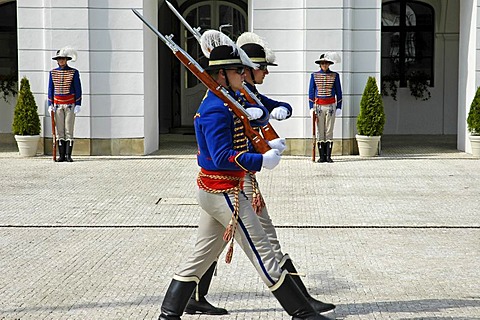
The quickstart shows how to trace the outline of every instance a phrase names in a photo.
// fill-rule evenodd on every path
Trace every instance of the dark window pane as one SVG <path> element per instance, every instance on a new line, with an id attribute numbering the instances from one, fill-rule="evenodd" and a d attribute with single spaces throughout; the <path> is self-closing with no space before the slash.
<path id="1" fill-rule="evenodd" d="M 5 80 L 5 77 L 11 77 L 18 78 L 17 46 L 16 13 L 16 2 L 11 2 L 6 4 L 0 5 L 0 78 Z"/>
<path id="2" fill-rule="evenodd" d="M 200 27 L 200 32 L 206 30 L 211 29 L 211 5 L 202 5 L 190 11 L 185 18 L 189 25 L 195 28 Z M 208 59 L 205 58 L 196 38 L 187 30 L 186 37 L 186 45 L 187 51 L 202 67 L 206 67 L 208 63 Z M 186 72 L 186 84 L 187 88 L 191 88 L 196 86 L 200 82 L 194 74 L 190 72 Z"/>
<path id="3" fill-rule="evenodd" d="M 382 10 L 382 26 L 399 26 L 400 24 L 400 4 L 399 2 L 395 2 L 393 3 L 388 3 L 383 5 Z"/>
<path id="4" fill-rule="evenodd" d="M 221 30 L 233 40 L 236 41 L 236 40 L 240 34 L 246 31 L 246 26 L 245 28 L 246 23 L 244 15 L 236 9 L 228 6 L 220 5 L 219 10 L 219 22 L 220 26 L 229 24 L 232 27 L 224 28 Z"/>
<path id="5" fill-rule="evenodd" d="M 415 3 L 409 2 L 406 7 L 406 20 L 411 22 L 413 24 L 406 23 L 407 26 L 411 25 L 420 26 L 429 26 L 433 25 L 433 16 L 431 8 L 429 6 L 419 3 Z"/>

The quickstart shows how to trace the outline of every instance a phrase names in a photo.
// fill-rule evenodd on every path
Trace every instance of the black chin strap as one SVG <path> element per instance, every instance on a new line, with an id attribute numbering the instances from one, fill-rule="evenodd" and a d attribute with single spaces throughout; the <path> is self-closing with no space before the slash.
<path id="1" fill-rule="evenodd" d="M 249 69 L 251 76 L 252 80 L 254 84 L 257 84 L 256 80 L 255 82 L 254 72 L 253 74 L 253 69 L 251 68 Z"/>
<path id="2" fill-rule="evenodd" d="M 228 77 L 228 73 L 227 75 L 226 69 L 223 69 L 222 67 L 221 71 L 222 69 L 225 75 L 226 83 L 226 87 L 229 88 L 230 88 L 230 83 Z"/>

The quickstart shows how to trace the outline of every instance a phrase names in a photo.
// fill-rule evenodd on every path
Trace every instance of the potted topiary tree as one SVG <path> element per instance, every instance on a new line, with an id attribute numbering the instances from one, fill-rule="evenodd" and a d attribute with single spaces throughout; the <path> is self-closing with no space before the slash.
<path id="1" fill-rule="evenodd" d="M 37 151 L 41 128 L 37 107 L 34 97 L 30 89 L 30 85 L 28 80 L 25 76 L 21 81 L 18 99 L 15 106 L 12 127 L 12 131 L 15 136 L 20 154 L 22 156 L 35 156 Z"/>
<path id="2" fill-rule="evenodd" d="M 472 150 L 472 155 L 477 158 L 480 158 L 480 87 L 478 87 L 474 98 L 471 104 L 467 119 L 468 130 L 470 133 L 470 139 Z"/>
<path id="3" fill-rule="evenodd" d="M 357 129 L 358 133 L 356 136 L 360 156 L 370 157 L 378 155 L 378 149 L 379 143 L 385 124 L 385 116 L 384 112 L 383 101 L 374 77 L 369 77 L 364 90 L 360 104 L 360 112 L 357 118 Z"/>

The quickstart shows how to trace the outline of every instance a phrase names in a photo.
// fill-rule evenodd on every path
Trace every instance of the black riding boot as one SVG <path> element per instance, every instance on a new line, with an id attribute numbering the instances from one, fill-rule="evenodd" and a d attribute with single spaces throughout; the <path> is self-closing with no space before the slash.
<path id="1" fill-rule="evenodd" d="M 55 161 L 60 162 L 64 162 L 66 159 L 65 154 L 66 156 L 66 149 L 67 141 L 63 140 L 58 140 L 57 142 L 59 154 L 60 154 L 58 159 Z"/>
<path id="2" fill-rule="evenodd" d="M 319 151 L 319 158 L 317 162 L 321 163 L 326 162 L 326 149 L 325 142 L 317 142 L 317 146 Z"/>
<path id="3" fill-rule="evenodd" d="M 333 160 L 331 159 L 331 155 L 333 147 L 333 142 L 331 141 L 327 142 L 326 143 L 326 161 L 329 163 L 333 163 Z"/>
<path id="4" fill-rule="evenodd" d="M 308 293 L 307 289 L 302 281 L 301 277 L 299 275 L 291 275 L 293 279 L 303 294 L 307 299 L 315 310 L 320 313 L 327 312 L 333 310 L 336 306 L 330 303 L 325 303 L 315 299 Z M 292 274 L 296 274 L 298 273 L 294 266 L 292 261 L 288 255 L 285 255 L 281 262 L 281 266 L 282 270 L 286 270 Z M 283 261 L 283 266 L 282 264 Z"/>
<path id="5" fill-rule="evenodd" d="M 161 313 L 158 320 L 181 320 L 181 315 L 182 315 L 196 285 L 195 281 L 184 282 L 173 279 L 172 280 L 169 287 L 165 295 L 161 308 Z"/>
<path id="6" fill-rule="evenodd" d="M 217 315 L 222 315 L 229 314 L 227 310 L 223 308 L 219 308 L 214 306 L 207 301 L 205 297 L 208 293 L 211 282 L 217 263 L 218 262 L 213 262 L 212 264 L 202 277 L 196 289 L 191 297 L 185 310 L 185 313 L 189 314 L 193 314 L 200 313 L 198 314 Z"/>
<path id="7" fill-rule="evenodd" d="M 287 313 L 292 316 L 292 320 L 327 320 L 327 318 L 317 313 L 317 312 L 308 301 L 306 297 L 302 293 L 296 284 L 291 275 L 289 275 L 287 271 L 283 271 L 282 275 L 278 283 L 271 288 L 272 292 Z"/>
<path id="8" fill-rule="evenodd" d="M 67 141 L 66 144 L 66 160 L 69 162 L 73 162 L 73 158 L 72 160 L 71 156 L 73 148 L 73 141 Z"/>

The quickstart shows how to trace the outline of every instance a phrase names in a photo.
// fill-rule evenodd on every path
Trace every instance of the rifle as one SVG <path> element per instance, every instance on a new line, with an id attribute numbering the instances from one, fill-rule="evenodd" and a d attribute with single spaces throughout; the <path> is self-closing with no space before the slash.
<path id="1" fill-rule="evenodd" d="M 245 130 L 245 134 L 252 144 L 255 150 L 260 153 L 264 153 L 271 149 L 266 141 L 260 136 L 258 132 L 251 127 L 248 113 L 243 108 L 228 92 L 225 88 L 218 84 L 195 60 L 172 40 L 173 35 L 165 36 L 162 34 L 145 19 L 136 9 L 131 9 L 139 19 L 156 34 L 158 38 L 168 46 L 183 65 L 197 77 L 203 84 L 223 101 L 241 121 Z"/>
<path id="2" fill-rule="evenodd" d="M 188 23 L 169 1 L 165 0 L 165 4 L 166 3 L 170 9 L 181 22 L 185 27 L 187 29 L 191 32 L 200 45 L 201 40 L 200 27 L 195 28 L 191 27 Z M 270 123 L 268 123 L 264 126 L 260 127 L 264 138 L 269 141 L 279 138 L 279 137 Z M 255 94 L 243 83 L 243 89 L 241 90 L 244 94 L 248 102 L 258 104 L 256 105 L 264 106 Z"/>
<path id="3" fill-rule="evenodd" d="M 52 152 L 53 160 L 55 163 L 56 159 L 56 129 L 55 118 L 55 114 L 53 110 L 50 113 L 51 118 L 52 132 L 52 141 L 53 139 Z"/>
<path id="4" fill-rule="evenodd" d="M 315 162 L 316 144 L 316 112 L 314 111 L 312 115 L 312 161 Z"/>

